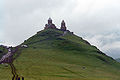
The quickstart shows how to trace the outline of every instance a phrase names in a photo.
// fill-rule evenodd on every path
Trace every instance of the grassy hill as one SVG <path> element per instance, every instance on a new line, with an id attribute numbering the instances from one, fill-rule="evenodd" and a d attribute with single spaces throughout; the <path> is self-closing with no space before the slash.
<path id="1" fill-rule="evenodd" d="M 23 43 L 22 44 L 28 45 L 28 48 L 23 49 L 21 54 L 14 62 L 14 64 L 19 74 L 20 75 L 25 77 L 25 80 L 120 80 L 120 64 L 114 60 L 103 53 L 98 49 L 94 46 L 90 45 L 87 41 L 83 40 L 82 38 L 75 35 L 69 32 L 65 35 L 63 37 L 63 32 L 58 30 L 50 29 L 48 30 L 44 30 L 39 32 L 33 36 L 31 37 Z M 10 67 L 5 67 L 2 65 L 0 65 L 0 78 L 3 80 L 10 80 L 12 76 L 11 72 L 10 71 Z"/>

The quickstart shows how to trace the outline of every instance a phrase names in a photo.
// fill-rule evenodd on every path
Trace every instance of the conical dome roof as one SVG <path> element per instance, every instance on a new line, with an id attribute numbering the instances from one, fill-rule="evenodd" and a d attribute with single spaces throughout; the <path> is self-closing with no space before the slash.
<path id="1" fill-rule="evenodd" d="M 52 19 L 50 17 L 48 20 L 52 21 Z"/>

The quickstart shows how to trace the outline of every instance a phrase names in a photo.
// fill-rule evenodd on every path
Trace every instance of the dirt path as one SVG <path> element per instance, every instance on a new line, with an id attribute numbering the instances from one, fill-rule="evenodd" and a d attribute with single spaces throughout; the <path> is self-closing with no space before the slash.
<path id="1" fill-rule="evenodd" d="M 24 80 L 24 77 L 20 77 L 17 73 L 16 69 L 13 63 L 13 61 L 17 58 L 13 58 L 14 54 L 16 53 L 19 55 L 15 57 L 18 57 L 19 56 L 21 51 L 21 47 L 17 47 L 15 48 L 17 49 L 13 50 L 10 48 L 8 48 L 8 53 L 4 55 L 3 56 L 0 60 L 0 64 L 2 64 L 6 63 L 10 65 L 12 74 L 13 74 L 12 80 L 20 80 Z M 18 51 L 20 53 L 17 53 Z M 20 78 L 21 78 L 22 79 L 20 79 Z"/>

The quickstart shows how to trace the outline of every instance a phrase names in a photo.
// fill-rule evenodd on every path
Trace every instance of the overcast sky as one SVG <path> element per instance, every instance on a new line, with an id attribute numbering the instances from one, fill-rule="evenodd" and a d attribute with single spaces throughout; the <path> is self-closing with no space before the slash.
<path id="1" fill-rule="evenodd" d="M 38 31 L 42 30 L 47 22 L 47 20 L 50 16 L 53 20 L 53 21 L 57 27 L 60 27 L 60 24 L 63 18 L 65 20 L 68 28 L 71 31 L 87 40 L 93 45 L 97 46 L 100 50 L 104 52 L 108 55 L 113 57 L 116 58 L 120 57 L 120 0 L 0 0 L 0 44 L 11 45 L 17 45 L 21 43 L 28 38 L 33 35 Z"/>

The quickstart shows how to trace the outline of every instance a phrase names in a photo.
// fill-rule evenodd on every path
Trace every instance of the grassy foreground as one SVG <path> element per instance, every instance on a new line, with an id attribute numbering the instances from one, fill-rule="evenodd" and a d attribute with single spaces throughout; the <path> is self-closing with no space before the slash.
<path id="1" fill-rule="evenodd" d="M 79 37 L 70 33 L 68 33 L 64 36 L 62 36 L 63 32 L 58 30 L 45 30 L 39 32 L 35 35 L 24 42 L 23 44 L 27 44 L 29 47 L 25 49 L 23 49 L 21 54 L 14 62 L 14 64 L 17 70 L 18 74 L 25 77 L 25 80 L 120 80 L 120 64 L 114 60 L 110 57 L 107 56 L 96 48 L 97 47 L 92 46 L 86 41 Z M 3 80 L 11 80 L 12 76 L 11 71 L 9 66 L 7 67 L 3 66 L 5 65 L 0 65 L 0 79 Z"/>

